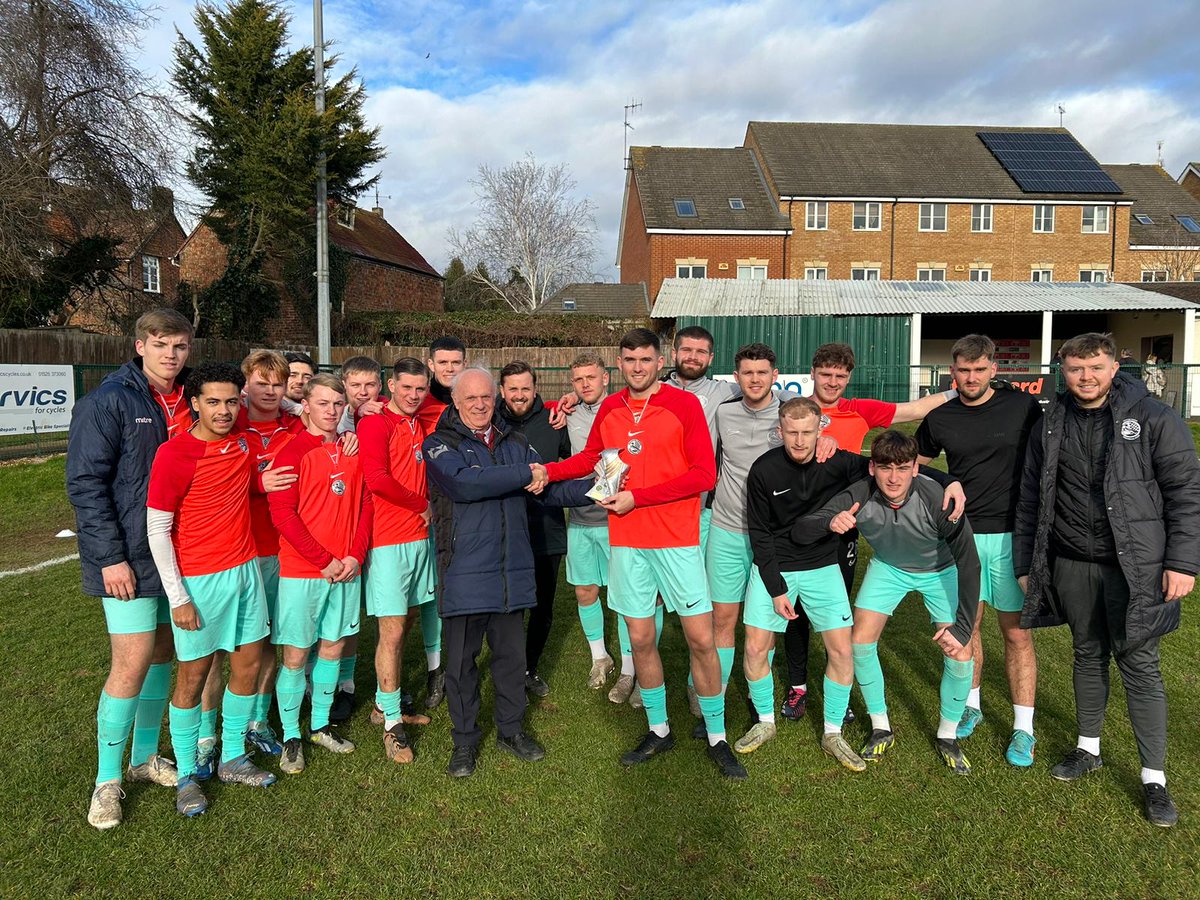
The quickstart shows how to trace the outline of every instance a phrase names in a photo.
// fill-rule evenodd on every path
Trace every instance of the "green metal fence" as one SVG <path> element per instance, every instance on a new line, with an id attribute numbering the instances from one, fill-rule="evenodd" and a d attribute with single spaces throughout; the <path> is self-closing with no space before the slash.
<path id="1" fill-rule="evenodd" d="M 855 369 L 847 396 L 877 398 L 898 402 L 933 391 L 945 390 L 951 380 L 950 366 L 899 367 L 893 366 L 860 366 Z M 58 431 L 21 435 L 0 436 L 0 461 L 22 459 L 66 452 L 67 432 Z M 1159 397 L 1188 419 L 1194 386 L 1193 382 L 1200 378 L 1200 365 L 1179 365 L 1165 364 L 1158 367 L 1162 377 Z M 1057 366 L 1043 367 L 1033 365 L 1021 367 L 1002 366 L 1000 376 L 1023 384 L 1048 403 L 1064 386 Z M 567 367 L 535 367 L 539 393 L 548 401 L 556 399 L 571 389 L 571 370 Z M 98 386 L 107 375 L 120 367 L 113 365 L 75 365 L 74 370 L 76 400 Z M 621 388 L 620 372 L 610 367 L 610 392 Z M 1128 373 L 1142 380 L 1146 374 L 1146 366 L 1137 364 Z M 334 372 L 338 367 L 321 367 Z M 383 371 L 383 380 L 386 385 L 387 371 Z M 1151 380 L 1159 384 L 1151 372 Z"/>

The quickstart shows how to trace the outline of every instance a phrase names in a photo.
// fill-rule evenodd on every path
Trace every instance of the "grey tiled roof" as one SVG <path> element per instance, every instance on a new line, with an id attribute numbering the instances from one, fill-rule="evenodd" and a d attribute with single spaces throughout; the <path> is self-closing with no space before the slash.
<path id="1" fill-rule="evenodd" d="M 1200 234 L 1186 232 L 1173 217 L 1178 215 L 1191 216 L 1200 224 L 1200 201 L 1156 165 L 1132 164 L 1128 165 L 1104 165 L 1104 169 L 1134 201 L 1131 211 L 1129 244 L 1134 245 L 1200 245 Z M 1139 224 L 1134 216 L 1149 215 L 1154 222 L 1150 225 Z"/>
<path id="2" fill-rule="evenodd" d="M 727 279 L 665 279 L 654 306 L 654 318 L 673 318 L 684 316 L 809 316 L 908 315 L 913 313 L 946 314 L 1010 312 L 1096 312 L 1122 310 L 1196 309 L 1197 303 L 1137 286 L 1118 284 L 947 281 L 937 282 L 805 280 L 795 279 L 749 280 Z"/>
<path id="3" fill-rule="evenodd" d="M 749 122 L 746 144 L 755 139 L 763 155 L 765 166 L 780 196 L 1020 199 L 1068 199 L 1101 198 L 1107 201 L 1127 199 L 1115 194 L 1051 194 L 1023 192 L 976 134 L 981 131 L 1065 133 L 1065 128 L 1018 128 L 971 125 L 918 125 L 829 123 Z"/>
<path id="4" fill-rule="evenodd" d="M 652 146 L 630 148 L 631 163 L 641 201 L 646 227 L 697 230 L 730 230 L 781 231 L 790 229 L 790 223 L 769 193 L 753 153 L 745 148 L 685 148 Z M 691 200 L 695 204 L 696 217 L 683 217 L 676 214 L 675 199 Z M 739 210 L 731 208 L 730 199 L 741 199 L 744 208 Z"/>
<path id="5" fill-rule="evenodd" d="M 620 284 L 596 282 L 592 283 L 579 283 L 568 285 L 554 295 L 534 311 L 538 313 L 590 315 L 616 319 L 629 320 L 645 318 L 649 313 L 649 306 L 645 284 Z M 563 300 L 573 300 L 576 306 L 573 310 L 564 308 Z"/>

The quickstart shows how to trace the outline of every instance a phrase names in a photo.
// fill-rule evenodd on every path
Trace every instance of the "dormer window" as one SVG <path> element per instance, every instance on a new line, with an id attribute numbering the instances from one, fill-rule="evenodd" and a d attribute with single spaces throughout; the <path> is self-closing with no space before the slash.
<path id="1" fill-rule="evenodd" d="M 567 298 L 562 300 L 562 309 L 565 311 L 576 311 L 576 299 Z"/>
<path id="2" fill-rule="evenodd" d="M 336 219 L 337 223 L 352 230 L 355 223 L 355 207 L 350 207 L 340 206 L 337 208 Z"/>

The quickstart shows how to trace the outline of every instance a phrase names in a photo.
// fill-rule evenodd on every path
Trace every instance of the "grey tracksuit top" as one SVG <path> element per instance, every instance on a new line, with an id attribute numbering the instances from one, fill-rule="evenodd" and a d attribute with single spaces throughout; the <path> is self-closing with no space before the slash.
<path id="1" fill-rule="evenodd" d="M 581 399 L 567 418 L 567 427 L 572 454 L 579 453 L 585 446 L 596 416 L 604 397 L 602 397 L 593 405 L 586 404 Z M 608 510 L 593 503 L 588 506 L 570 508 L 567 514 L 570 524 L 588 526 L 608 526 Z"/>
<path id="2" fill-rule="evenodd" d="M 765 452 L 782 444 L 778 428 L 780 399 L 775 393 L 766 407 L 758 410 L 750 410 L 741 398 L 727 401 L 719 405 L 715 416 L 719 480 L 714 492 L 712 508 L 712 524 L 728 531 L 739 533 L 747 533 L 747 478 L 752 464 Z"/>

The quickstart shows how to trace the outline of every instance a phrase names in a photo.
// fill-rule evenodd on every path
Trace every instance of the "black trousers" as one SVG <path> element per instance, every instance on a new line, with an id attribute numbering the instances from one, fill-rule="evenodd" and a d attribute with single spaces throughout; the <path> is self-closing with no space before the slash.
<path id="1" fill-rule="evenodd" d="M 536 606 L 529 610 L 528 627 L 526 642 L 526 671 L 535 674 L 551 630 L 553 615 L 553 606 L 558 583 L 562 555 L 535 555 L 534 566 L 536 589 Z"/>
<path id="2" fill-rule="evenodd" d="M 1119 566 L 1059 558 L 1053 562 L 1053 584 L 1072 635 L 1074 655 L 1073 676 L 1078 732 L 1083 737 L 1100 737 L 1109 693 L 1110 661 L 1114 657 L 1125 688 L 1128 712 L 1143 767 L 1164 770 L 1166 752 L 1167 702 L 1160 667 L 1160 637 L 1132 643 L 1126 639 L 1126 616 L 1129 600 L 1129 587 Z"/>
<path id="3" fill-rule="evenodd" d="M 794 604 L 797 618 L 789 621 L 785 632 L 784 641 L 788 672 L 789 686 L 807 683 L 808 662 L 811 630 L 810 621 L 799 602 Z M 852 591 L 857 561 L 858 535 L 857 530 L 843 536 L 839 550 L 839 560 L 848 596 Z"/>
<path id="4" fill-rule="evenodd" d="M 485 634 L 491 651 L 490 669 L 495 691 L 494 716 L 498 737 L 511 737 L 522 730 L 526 704 L 524 681 L 525 663 L 525 647 L 522 609 L 507 613 L 481 614 L 447 617 L 443 619 L 443 643 L 447 701 L 452 725 L 454 746 L 477 746 L 483 736 L 477 721 L 480 705 L 480 678 L 477 662 Z"/>

